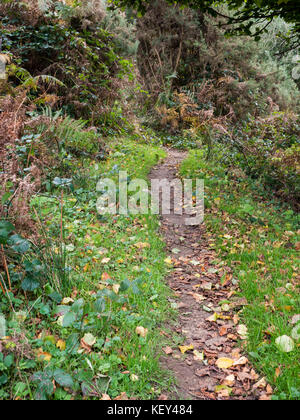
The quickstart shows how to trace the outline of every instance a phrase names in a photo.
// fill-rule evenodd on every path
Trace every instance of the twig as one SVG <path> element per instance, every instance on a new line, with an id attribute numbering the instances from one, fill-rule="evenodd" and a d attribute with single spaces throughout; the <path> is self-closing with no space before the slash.
<path id="1" fill-rule="evenodd" d="M 61 239 L 61 243 L 63 243 L 63 238 L 64 240 L 63 235 L 63 206 L 64 202 L 63 204 L 64 192 L 62 188 L 61 197 L 61 221 L 60 225 Z"/>
<path id="2" fill-rule="evenodd" d="M 6 294 L 6 293 L 3 286 L 1 280 L 0 282 L 0 286 L 2 290 L 4 295 Z M 3 283 L 4 285 L 4 280 L 2 276 L 1 275 Z"/>
<path id="3" fill-rule="evenodd" d="M 1 276 L 1 272 L 0 274 L 1 278 L 4 286 L 6 290 L 6 294 L 12 310 L 15 314 L 16 313 L 13 306 L 12 302 L 9 295 L 9 291 L 8 291 L 2 275 Z M 5 295 L 5 292 L 4 293 Z"/>
<path id="4" fill-rule="evenodd" d="M 6 259 L 3 245 L 1 243 L 1 248 L 3 257 L 3 261 L 4 265 L 8 280 L 9 288 L 11 292 L 12 287 L 11 286 L 11 281 L 9 272 L 7 263 Z"/>

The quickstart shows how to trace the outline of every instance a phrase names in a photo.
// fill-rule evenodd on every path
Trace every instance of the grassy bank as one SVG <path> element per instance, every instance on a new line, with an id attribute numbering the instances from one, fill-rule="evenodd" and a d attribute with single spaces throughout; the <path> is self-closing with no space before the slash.
<path id="1" fill-rule="evenodd" d="M 0 399 L 43 399 L 120 398 L 155 398 L 167 387 L 170 380 L 160 369 L 157 360 L 159 355 L 158 346 L 162 339 L 158 327 L 161 322 L 173 315 L 167 297 L 169 291 L 163 281 L 166 270 L 164 260 L 164 245 L 158 236 L 158 221 L 156 216 L 99 216 L 95 206 L 98 196 L 95 185 L 101 176 L 117 180 L 118 170 L 126 170 L 131 178 L 146 178 L 150 169 L 165 154 L 158 148 L 119 139 L 109 144 L 110 151 L 108 161 L 102 162 L 85 159 L 72 160 L 73 180 L 56 179 L 50 193 L 33 196 L 31 203 L 32 214 L 38 223 L 41 237 L 38 246 L 29 243 L 17 262 L 9 264 L 12 291 L 8 293 L 9 299 L 1 293 L 0 310 L 6 321 L 5 337 L 0 341 Z M 29 278 L 28 269 L 22 283 L 24 291 L 18 286 L 26 264 L 39 265 L 42 275 Z"/>
<path id="2" fill-rule="evenodd" d="M 188 158 L 183 162 L 181 169 L 182 177 L 205 178 L 206 210 L 205 221 L 212 248 L 216 249 L 218 256 L 218 263 L 231 266 L 239 283 L 241 296 L 247 299 L 248 304 L 240 315 L 248 329 L 249 335 L 247 343 L 247 349 L 250 358 L 258 371 L 265 376 L 274 389 L 275 399 L 300 399 L 299 338 L 300 320 L 297 316 L 300 312 L 299 287 L 299 218 L 288 206 L 283 205 L 266 195 L 259 183 L 248 178 L 239 170 L 229 169 L 220 163 L 224 152 L 215 148 L 212 160 L 206 162 L 204 150 L 191 151 Z M 282 336 L 293 337 L 294 346 L 291 352 L 285 352 L 275 341 Z"/>

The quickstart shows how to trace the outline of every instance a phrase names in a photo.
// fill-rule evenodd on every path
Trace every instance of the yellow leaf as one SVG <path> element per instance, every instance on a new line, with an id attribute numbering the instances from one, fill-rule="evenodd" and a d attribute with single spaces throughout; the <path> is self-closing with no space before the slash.
<path id="1" fill-rule="evenodd" d="M 148 243 L 139 242 L 133 245 L 135 246 L 135 247 L 140 249 L 149 248 L 150 248 L 150 244 Z"/>
<path id="2" fill-rule="evenodd" d="M 169 256 L 169 258 L 167 258 L 164 260 L 166 264 L 171 265 L 172 265 L 172 260 Z"/>
<path id="3" fill-rule="evenodd" d="M 218 319 L 218 315 L 217 313 L 213 313 L 215 314 L 213 315 L 208 318 L 207 317 L 207 321 L 212 322 L 216 322 Z"/>
<path id="4" fill-rule="evenodd" d="M 50 353 L 45 352 L 44 353 L 42 349 L 39 349 L 37 355 L 38 360 L 43 361 L 49 362 L 51 360 L 52 356 Z"/>
<path id="5" fill-rule="evenodd" d="M 219 358 L 216 363 L 216 366 L 221 369 L 228 369 L 234 365 L 234 360 L 227 358 Z"/>
<path id="6" fill-rule="evenodd" d="M 60 340 L 57 341 L 56 346 L 58 348 L 62 351 L 64 351 L 66 348 L 66 342 L 60 339 Z"/>
<path id="7" fill-rule="evenodd" d="M 179 348 L 182 354 L 184 354 L 189 351 L 194 350 L 194 346 L 192 345 L 188 345 L 190 346 L 179 346 Z"/>
<path id="8" fill-rule="evenodd" d="M 46 336 L 44 339 L 45 342 L 49 342 L 55 345 L 56 344 L 56 340 L 54 336 Z"/>
<path id="9" fill-rule="evenodd" d="M 74 303 L 74 300 L 72 298 L 68 297 L 67 297 L 63 299 L 61 303 L 63 304 L 61 305 L 68 305 L 70 303 Z"/>

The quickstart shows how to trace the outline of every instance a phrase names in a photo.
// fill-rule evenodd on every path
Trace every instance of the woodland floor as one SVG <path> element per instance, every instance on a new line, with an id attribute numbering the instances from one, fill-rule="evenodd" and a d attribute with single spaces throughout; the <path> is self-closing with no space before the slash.
<path id="1" fill-rule="evenodd" d="M 239 327 L 239 318 L 227 309 L 228 303 L 235 311 L 244 305 L 244 299 L 233 298 L 235 287 L 231 281 L 232 277 L 230 267 L 224 267 L 222 273 L 217 273 L 213 262 L 216 256 L 214 251 L 210 249 L 206 236 L 205 225 L 193 226 L 186 226 L 185 221 L 186 215 L 175 215 L 171 208 L 171 215 L 161 215 L 161 233 L 166 243 L 168 254 L 173 255 L 172 262 L 174 269 L 168 278 L 168 284 L 178 298 L 179 319 L 173 329 L 175 333 L 185 337 L 186 344 L 175 350 L 169 347 L 162 349 L 166 355 L 161 359 L 162 367 L 173 373 L 177 381 L 177 389 L 175 394 L 162 395 L 160 399 L 168 399 L 177 398 L 204 400 L 227 399 L 239 400 L 268 399 L 266 392 L 259 389 L 267 387 L 265 381 L 259 382 L 259 377 L 249 363 L 242 350 L 237 344 Z M 150 174 L 150 179 L 166 179 L 170 181 L 178 176 L 178 170 L 182 162 L 188 155 L 184 152 L 167 149 L 167 158 L 157 166 L 153 168 Z M 222 286 L 221 279 L 223 273 L 227 273 L 227 280 Z M 222 315 L 221 310 L 222 303 L 227 315 Z M 231 393 L 233 384 L 235 390 Z"/>

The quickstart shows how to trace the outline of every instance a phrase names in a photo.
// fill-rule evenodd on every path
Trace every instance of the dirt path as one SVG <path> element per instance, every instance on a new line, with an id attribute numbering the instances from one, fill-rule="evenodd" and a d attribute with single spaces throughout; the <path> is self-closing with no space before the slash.
<path id="1" fill-rule="evenodd" d="M 164 348 L 166 355 L 162 360 L 163 367 L 175 374 L 178 383 L 177 394 L 167 398 L 201 399 L 270 399 L 265 390 L 266 385 L 250 366 L 248 361 L 237 344 L 243 334 L 243 328 L 239 324 L 238 311 L 245 303 L 243 299 L 231 298 L 236 285 L 229 267 L 217 267 L 213 263 L 216 257 L 215 253 L 209 246 L 204 225 L 196 226 L 186 226 L 184 222 L 186 216 L 171 215 L 162 216 L 161 227 L 161 232 L 167 244 L 167 251 L 172 259 L 174 270 L 168 279 L 168 283 L 178 298 L 179 317 L 177 326 L 173 328 L 176 333 L 186 338 L 185 345 L 194 347 L 183 354 L 179 348 Z M 187 154 L 183 152 L 167 149 L 168 155 L 165 161 L 153 169 L 150 175 L 150 179 L 166 179 L 171 180 L 177 177 L 178 167 Z M 216 364 L 220 358 L 227 358 L 222 362 L 231 364 L 230 359 L 237 364 L 226 369 L 219 368 Z M 231 305 L 219 303 L 230 298 Z M 225 283 L 221 284 L 221 278 L 225 279 Z M 201 361 L 202 352 L 205 360 Z"/>

